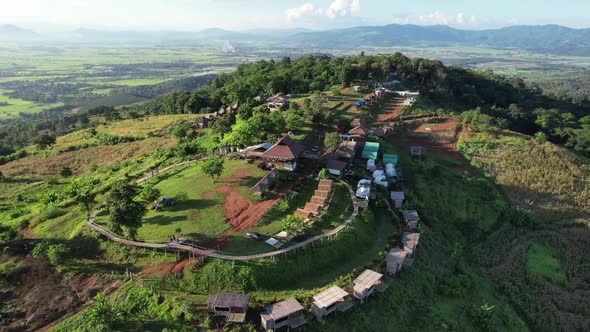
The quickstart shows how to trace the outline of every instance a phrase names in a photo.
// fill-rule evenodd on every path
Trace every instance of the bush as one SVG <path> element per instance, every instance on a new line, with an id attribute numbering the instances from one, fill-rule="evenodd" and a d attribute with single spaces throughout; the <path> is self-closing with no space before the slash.
<path id="1" fill-rule="evenodd" d="M 330 173 L 327 169 L 323 168 L 319 173 L 319 177 L 322 179 L 329 179 L 331 177 Z"/>
<path id="2" fill-rule="evenodd" d="M 59 174 L 63 177 L 69 177 L 73 175 L 73 171 L 68 167 L 62 167 Z"/>
<path id="3" fill-rule="evenodd" d="M 43 210 L 43 211 L 40 215 L 41 222 L 57 218 L 67 213 L 67 211 L 63 209 L 54 206 L 50 206 Z"/>
<path id="4" fill-rule="evenodd" d="M 55 266 L 60 265 L 67 259 L 71 251 L 70 247 L 63 243 L 58 243 L 52 244 L 46 241 L 45 241 L 36 245 L 31 254 L 35 257 L 46 256 L 51 264 Z"/>

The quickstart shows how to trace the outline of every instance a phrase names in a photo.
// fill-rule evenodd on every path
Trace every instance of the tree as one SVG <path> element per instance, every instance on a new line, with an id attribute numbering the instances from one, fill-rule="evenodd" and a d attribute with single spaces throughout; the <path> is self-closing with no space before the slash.
<path id="1" fill-rule="evenodd" d="M 342 96 L 341 95 L 341 91 L 339 87 L 337 88 L 332 89 L 332 91 L 331 91 L 333 96 L 336 97 Z"/>
<path id="2" fill-rule="evenodd" d="M 161 196 L 161 192 L 151 184 L 148 183 L 142 187 L 141 191 L 139 195 L 140 199 L 145 202 L 152 202 L 152 201 L 157 199 Z"/>
<path id="3" fill-rule="evenodd" d="M 64 194 L 73 199 L 79 206 L 81 210 L 87 214 L 87 219 L 90 219 L 90 214 L 93 208 L 96 203 L 96 197 L 97 193 L 93 189 L 99 182 L 95 179 L 87 178 L 85 179 L 76 179 L 69 184 L 64 190 Z"/>
<path id="4" fill-rule="evenodd" d="M 215 181 L 223 172 L 224 168 L 224 159 L 219 157 L 218 157 L 207 160 L 201 165 L 201 168 L 203 172 L 204 173 L 210 177 Z"/>
<path id="5" fill-rule="evenodd" d="M 306 230 L 311 226 L 305 222 L 303 218 L 292 215 L 289 215 L 282 220 L 283 228 L 287 233 L 295 236 L 304 234 Z"/>
<path id="6" fill-rule="evenodd" d="M 56 143 L 56 138 L 53 136 L 46 134 L 42 134 L 35 139 L 34 142 L 37 147 L 42 150 L 46 149 Z"/>
<path id="7" fill-rule="evenodd" d="M 107 302 L 105 295 L 102 292 L 97 294 L 96 299 L 96 304 L 89 308 L 85 315 L 95 331 L 111 331 L 113 327 L 119 319 L 120 313 L 115 310 L 112 305 Z"/>
<path id="8" fill-rule="evenodd" d="M 303 117 L 300 115 L 294 112 L 289 112 L 285 118 L 286 126 L 288 130 L 300 129 L 304 126 L 305 122 Z"/>
<path id="9" fill-rule="evenodd" d="M 139 192 L 137 185 L 124 181 L 120 181 L 115 184 L 107 196 L 106 202 L 106 206 L 109 212 L 109 220 L 111 225 L 111 229 L 116 233 L 122 233 L 124 227 L 125 228 L 127 235 L 134 240 L 137 234 L 137 230 L 141 227 L 143 216 L 147 213 L 147 209 L 142 202 L 135 200 Z"/>
<path id="10" fill-rule="evenodd" d="M 4 182 L 6 179 L 2 171 L 0 171 L 0 182 Z"/>
<path id="11" fill-rule="evenodd" d="M 336 132 L 327 133 L 324 139 L 324 144 L 327 149 L 331 151 L 335 151 L 340 145 L 341 141 L 340 134 Z"/>
<path id="12" fill-rule="evenodd" d="M 73 171 L 69 167 L 65 166 L 66 167 L 62 167 L 60 171 L 60 176 L 65 177 L 63 178 L 69 177 L 73 175 Z"/>

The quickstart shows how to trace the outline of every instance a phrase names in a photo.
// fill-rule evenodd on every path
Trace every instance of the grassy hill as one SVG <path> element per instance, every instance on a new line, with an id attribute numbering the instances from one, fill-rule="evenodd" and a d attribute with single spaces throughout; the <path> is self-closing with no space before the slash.
<path id="1" fill-rule="evenodd" d="M 473 259 L 484 268 L 487 274 L 523 315 L 529 325 L 540 331 L 569 330 L 586 330 L 590 328 L 590 299 L 588 291 L 590 284 L 590 260 L 586 254 L 590 249 L 588 230 L 590 223 L 590 165 L 587 159 L 580 157 L 565 149 L 548 143 L 539 143 L 527 137 L 507 132 L 497 133 L 482 133 L 467 135 L 460 141 L 460 148 L 471 161 L 495 179 L 500 189 L 514 207 L 520 208 L 503 214 L 497 226 L 473 252 Z"/>

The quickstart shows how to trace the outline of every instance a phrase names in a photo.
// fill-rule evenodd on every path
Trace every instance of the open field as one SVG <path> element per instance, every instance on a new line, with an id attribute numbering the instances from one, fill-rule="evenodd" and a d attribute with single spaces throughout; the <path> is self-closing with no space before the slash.
<path id="1" fill-rule="evenodd" d="M 62 106 L 62 104 L 60 103 L 43 104 L 25 100 L 17 98 L 12 98 L 5 95 L 1 89 L 0 91 L 0 120 L 15 117 L 19 115 L 19 113 L 37 113 L 42 111 L 48 109 L 55 107 Z"/>
<path id="2" fill-rule="evenodd" d="M 228 160 L 225 164 L 224 174 L 215 183 L 202 172 L 199 163 L 173 170 L 158 176 L 158 178 L 151 180 L 164 196 L 174 198 L 177 203 L 172 207 L 167 207 L 162 211 L 150 211 L 145 217 L 143 226 L 139 229 L 138 238 L 146 241 L 159 242 L 166 242 L 171 235 L 187 238 L 202 246 L 213 242 L 232 228 L 232 218 L 246 217 L 247 209 L 235 211 L 241 216 L 230 216 L 234 209 L 241 209 L 241 204 L 256 204 L 242 194 L 266 174 L 254 165 L 246 163 L 242 160 L 234 161 Z M 240 223 L 246 221 L 240 219 Z"/>
<path id="3" fill-rule="evenodd" d="M 563 269 L 561 260 L 556 255 L 552 249 L 542 243 L 534 242 L 531 245 L 528 251 L 527 262 L 527 266 L 530 272 L 537 274 L 541 276 L 557 282 L 567 282 L 567 277 Z"/>

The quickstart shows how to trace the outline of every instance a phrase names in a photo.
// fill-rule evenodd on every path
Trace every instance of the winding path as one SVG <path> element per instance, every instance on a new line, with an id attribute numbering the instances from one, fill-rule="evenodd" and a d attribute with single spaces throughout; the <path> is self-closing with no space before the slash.
<path id="1" fill-rule="evenodd" d="M 238 256 L 224 254 L 220 252 L 192 245 L 173 243 L 158 243 L 134 241 L 123 238 L 116 235 L 110 231 L 94 222 L 96 217 L 97 211 L 93 211 L 87 222 L 87 226 L 91 229 L 101 234 L 114 242 L 133 247 L 157 249 L 167 249 L 185 251 L 200 256 L 232 261 L 246 261 L 279 256 L 304 247 L 315 242 L 331 238 L 343 230 L 353 222 L 358 215 L 360 205 L 351 186 L 342 180 L 341 183 L 345 185 L 349 192 L 353 205 L 353 211 L 350 217 L 340 225 L 330 232 L 312 237 L 306 240 L 278 250 L 259 254 Z M 198 161 L 192 160 L 171 165 L 159 171 L 161 172 Z M 158 175 L 159 173 L 140 178 L 136 181 L 140 183 Z"/>

